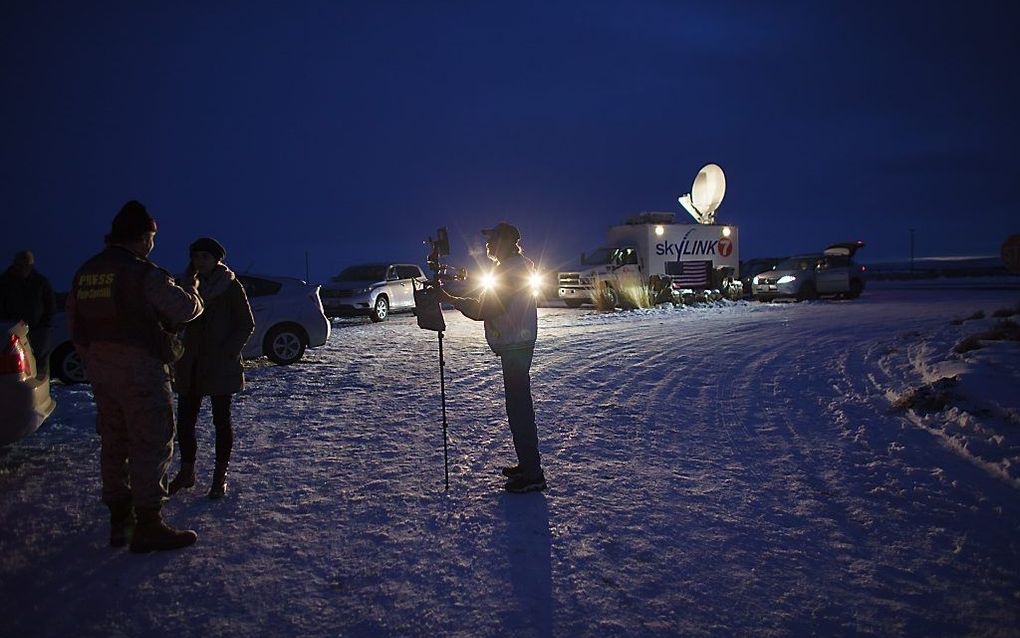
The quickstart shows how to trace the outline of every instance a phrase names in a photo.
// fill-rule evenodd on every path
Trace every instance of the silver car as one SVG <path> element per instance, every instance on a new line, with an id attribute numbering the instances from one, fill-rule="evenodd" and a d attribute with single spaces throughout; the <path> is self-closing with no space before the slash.
<path id="1" fill-rule="evenodd" d="M 0 447 L 6 446 L 37 430 L 55 409 L 55 403 L 50 394 L 49 377 L 38 379 L 35 358 L 27 337 L 28 327 L 22 322 L 0 326 L 0 399 Z"/>
<path id="2" fill-rule="evenodd" d="M 252 359 L 265 355 L 276 364 L 287 365 L 299 361 L 307 348 L 315 348 L 325 344 L 331 332 L 331 325 L 324 315 L 319 295 L 319 286 L 295 278 L 248 274 L 236 275 L 245 288 L 253 313 L 256 328 L 242 351 L 243 358 Z M 65 315 L 61 309 L 54 317 L 53 351 L 50 359 L 52 375 L 68 385 L 87 382 L 86 371 L 68 335 Z M 58 295 L 58 308 L 63 308 L 62 300 L 67 295 Z"/>
<path id="3" fill-rule="evenodd" d="M 778 263 L 774 269 L 755 275 L 752 280 L 752 294 L 757 301 L 767 301 L 786 298 L 800 300 L 814 299 L 820 296 L 838 296 L 848 298 L 857 298 L 864 289 L 864 269 L 852 260 L 856 251 L 865 245 L 862 241 L 829 245 L 823 253 L 818 253 L 792 256 Z"/>
<path id="4" fill-rule="evenodd" d="M 368 315 L 374 323 L 383 321 L 393 312 L 409 312 L 415 309 L 414 287 L 424 281 L 425 277 L 417 264 L 380 263 L 352 266 L 347 268 L 322 287 L 321 295 L 326 316 L 334 317 Z"/>

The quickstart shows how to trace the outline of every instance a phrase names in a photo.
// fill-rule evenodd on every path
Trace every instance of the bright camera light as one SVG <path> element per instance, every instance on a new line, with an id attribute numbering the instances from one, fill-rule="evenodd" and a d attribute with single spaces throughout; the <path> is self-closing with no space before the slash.
<path id="1" fill-rule="evenodd" d="M 541 274 L 537 272 L 533 272 L 529 277 L 529 283 L 532 293 L 536 296 L 540 295 L 542 284 L 542 278 Z"/>
<path id="2" fill-rule="evenodd" d="M 795 281 L 796 277 L 792 275 L 784 275 L 778 279 L 777 283 L 782 284 L 789 283 Z"/>
<path id="3" fill-rule="evenodd" d="M 722 235 L 725 237 L 730 237 L 731 233 L 731 229 L 728 227 L 723 227 L 722 231 Z"/>
<path id="4" fill-rule="evenodd" d="M 493 272 L 485 272 L 481 277 L 480 282 L 483 290 L 490 290 L 495 287 L 496 283 L 496 278 Z"/>
<path id="5" fill-rule="evenodd" d="M 654 227 L 654 231 L 657 236 L 662 236 L 664 233 L 664 227 L 661 225 L 657 225 Z"/>

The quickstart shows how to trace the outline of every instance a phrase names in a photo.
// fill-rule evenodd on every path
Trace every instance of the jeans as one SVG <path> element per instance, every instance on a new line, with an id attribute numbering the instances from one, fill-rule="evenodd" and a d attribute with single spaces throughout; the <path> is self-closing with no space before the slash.
<path id="1" fill-rule="evenodd" d="M 178 435 L 181 451 L 181 461 L 185 463 L 195 463 L 197 452 L 196 425 L 201 405 L 202 397 L 196 395 L 180 394 L 178 401 Z M 233 434 L 230 409 L 231 395 L 211 396 L 213 421 L 216 432 L 216 465 L 225 465 L 229 462 L 233 440 Z"/>
<path id="2" fill-rule="evenodd" d="M 500 355 L 502 366 L 505 392 L 506 410 L 515 449 L 523 477 L 536 478 L 541 471 L 541 464 L 533 403 L 530 384 L 530 369 L 533 358 L 533 348 L 505 351 Z"/>

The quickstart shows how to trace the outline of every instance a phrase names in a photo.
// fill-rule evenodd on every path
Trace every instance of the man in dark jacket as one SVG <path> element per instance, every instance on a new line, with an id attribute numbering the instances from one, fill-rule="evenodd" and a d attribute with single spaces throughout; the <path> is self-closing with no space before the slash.
<path id="1" fill-rule="evenodd" d="M 17 253 L 12 264 L 0 277 L 0 320 L 13 321 L 22 321 L 29 326 L 28 338 L 36 361 L 37 375 L 40 379 L 48 376 L 52 321 L 55 309 L 55 297 L 49 281 L 34 269 L 34 256 L 32 252 L 25 250 Z"/>
<path id="2" fill-rule="evenodd" d="M 507 491 L 518 493 L 545 490 L 546 483 L 541 464 L 530 380 L 530 374 L 537 334 L 537 310 L 531 279 L 534 269 L 533 263 L 523 255 L 519 244 L 520 234 L 516 227 L 501 222 L 496 227 L 482 231 L 486 238 L 487 255 L 497 264 L 493 274 L 496 283 L 478 298 L 452 296 L 440 287 L 440 300 L 451 304 L 469 318 L 483 322 L 487 342 L 494 353 L 501 358 L 504 381 L 506 409 L 518 465 L 502 469 L 508 479 L 505 485 Z"/>
<path id="3" fill-rule="evenodd" d="M 198 536 L 191 530 L 177 530 L 163 522 L 161 508 L 166 499 L 166 475 L 173 453 L 174 422 L 170 367 L 181 353 L 175 334 L 178 325 L 192 320 L 202 313 L 203 305 L 194 278 L 183 288 L 175 284 L 171 276 L 146 258 L 153 248 L 157 224 L 142 204 L 130 200 L 114 218 L 105 250 L 88 260 L 75 275 L 67 304 L 68 321 L 73 343 L 87 367 L 97 407 L 97 430 L 101 437 L 102 496 L 111 513 L 110 546 L 120 547 L 126 544 L 134 513 L 138 520 L 129 547 L 134 552 L 177 549 L 194 543 Z"/>

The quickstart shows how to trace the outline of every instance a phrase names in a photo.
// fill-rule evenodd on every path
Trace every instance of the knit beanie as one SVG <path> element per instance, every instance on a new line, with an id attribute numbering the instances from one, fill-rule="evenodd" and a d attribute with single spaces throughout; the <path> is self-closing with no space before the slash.
<path id="1" fill-rule="evenodd" d="M 191 253 L 202 251 L 209 253 L 218 261 L 222 261 L 225 256 L 225 248 L 216 240 L 209 237 L 203 237 L 198 239 L 191 244 L 189 249 Z"/>
<path id="2" fill-rule="evenodd" d="M 134 199 L 124 204 L 112 222 L 111 231 L 106 238 L 111 241 L 129 241 L 141 238 L 147 234 L 156 232 L 157 224 L 142 204 Z"/>

